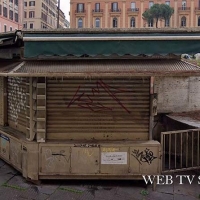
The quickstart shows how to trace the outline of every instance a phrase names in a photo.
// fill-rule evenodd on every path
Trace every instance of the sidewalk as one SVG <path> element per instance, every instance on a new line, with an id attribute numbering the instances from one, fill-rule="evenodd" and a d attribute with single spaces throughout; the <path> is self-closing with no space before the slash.
<path id="1" fill-rule="evenodd" d="M 16 170 L 9 166 L 3 161 L 0 158 L 0 200 L 24 200 L 28 199 L 49 200 L 200 200 L 200 184 L 198 186 L 198 181 L 200 182 L 200 178 L 198 179 L 199 175 L 192 172 L 177 173 L 178 175 L 183 174 L 192 175 L 196 175 L 192 185 L 188 183 L 184 182 L 183 186 L 179 184 L 179 179 L 174 179 L 174 183 L 171 185 L 157 185 L 156 191 L 152 191 L 151 185 L 146 186 L 143 181 L 75 181 L 58 181 L 60 180 L 52 181 L 50 180 L 46 181 L 42 181 L 42 184 L 40 186 L 34 185 L 26 181 Z"/>

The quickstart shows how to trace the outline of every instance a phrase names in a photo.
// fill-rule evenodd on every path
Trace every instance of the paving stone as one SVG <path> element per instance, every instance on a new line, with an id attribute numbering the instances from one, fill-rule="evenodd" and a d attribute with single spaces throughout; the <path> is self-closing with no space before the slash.
<path id="1" fill-rule="evenodd" d="M 5 163 L 1 158 L 0 161 L 0 168 L 5 165 Z"/>
<path id="2" fill-rule="evenodd" d="M 40 186 L 35 186 L 37 189 L 39 193 L 47 194 L 50 195 L 54 193 L 56 189 L 57 190 L 59 187 L 59 185 L 42 185 Z"/>
<path id="3" fill-rule="evenodd" d="M 78 200 L 80 199 L 82 194 L 78 194 L 66 191 L 60 190 L 56 190 L 56 192 L 52 194 L 49 198 L 46 199 L 51 200 L 63 200 L 61 199 L 66 200 L 64 199 L 69 200 Z M 89 198 L 88 200 L 90 200 Z"/>
<path id="4" fill-rule="evenodd" d="M 12 174 L 0 174 L 0 188 L 2 185 L 3 184 L 9 181 L 13 176 Z M 1 170 L 1 169 L 0 168 L 0 170 Z"/>
<path id="5" fill-rule="evenodd" d="M 19 176 L 14 176 L 13 178 L 9 180 L 7 184 L 14 186 L 17 186 L 21 188 L 26 189 L 30 187 L 32 185 L 30 183 L 26 181 L 26 179 L 21 176 L 17 175 Z"/>
<path id="6" fill-rule="evenodd" d="M 200 199 L 192 196 L 184 195 L 174 194 L 174 200 L 195 200 Z"/>
<path id="7" fill-rule="evenodd" d="M 151 193 L 147 195 L 144 199 L 147 200 L 173 200 L 173 194 L 168 194 L 154 191 L 154 192 Z"/>

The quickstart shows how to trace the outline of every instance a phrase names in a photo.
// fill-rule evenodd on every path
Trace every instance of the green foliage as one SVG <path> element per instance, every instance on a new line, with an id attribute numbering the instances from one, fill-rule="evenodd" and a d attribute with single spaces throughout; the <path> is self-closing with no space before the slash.
<path id="1" fill-rule="evenodd" d="M 153 19 L 156 23 L 156 29 L 157 27 L 158 21 L 160 18 L 160 20 L 164 19 L 165 21 L 170 19 L 173 13 L 174 13 L 174 9 L 169 6 L 170 5 L 162 4 L 154 4 L 150 9 L 146 10 L 143 14 L 143 19 L 147 21 L 148 22 Z"/>

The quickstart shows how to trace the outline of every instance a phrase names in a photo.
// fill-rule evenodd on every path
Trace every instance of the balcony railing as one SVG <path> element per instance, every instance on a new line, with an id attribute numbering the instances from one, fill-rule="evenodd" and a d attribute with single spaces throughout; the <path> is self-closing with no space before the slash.
<path id="1" fill-rule="evenodd" d="M 75 13 L 85 13 L 85 10 L 75 10 Z"/>
<path id="2" fill-rule="evenodd" d="M 200 10 L 200 7 L 196 7 L 195 10 Z"/>
<path id="3" fill-rule="evenodd" d="M 181 11 L 189 11 L 190 9 L 190 7 L 179 7 L 178 10 Z"/>
<path id="4" fill-rule="evenodd" d="M 139 10 L 139 8 L 128 8 L 127 11 L 130 12 L 138 12 Z"/>
<path id="5" fill-rule="evenodd" d="M 115 9 L 111 9 L 110 12 L 121 12 L 121 9 L 117 9 L 119 8 Z"/>
<path id="6" fill-rule="evenodd" d="M 102 13 L 103 11 L 103 9 L 95 9 L 91 11 L 94 13 Z"/>

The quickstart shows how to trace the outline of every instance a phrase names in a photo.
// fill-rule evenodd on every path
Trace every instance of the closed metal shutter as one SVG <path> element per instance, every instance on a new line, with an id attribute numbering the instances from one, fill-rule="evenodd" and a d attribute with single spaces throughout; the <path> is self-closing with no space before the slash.
<path id="1" fill-rule="evenodd" d="M 141 140 L 147 140 L 148 138 L 149 127 L 150 97 L 150 78 L 144 78 L 125 79 L 118 78 L 110 79 L 88 80 L 83 80 L 67 79 L 47 79 L 47 139 L 77 139 L 118 140 L 126 139 Z"/>
<path id="2" fill-rule="evenodd" d="M 20 131 L 24 133 L 26 133 L 26 78 L 16 77 L 8 77 L 7 89 L 8 93 L 8 122 L 9 126 Z"/>

